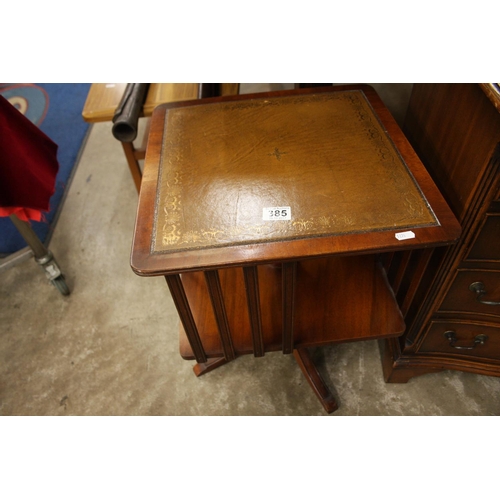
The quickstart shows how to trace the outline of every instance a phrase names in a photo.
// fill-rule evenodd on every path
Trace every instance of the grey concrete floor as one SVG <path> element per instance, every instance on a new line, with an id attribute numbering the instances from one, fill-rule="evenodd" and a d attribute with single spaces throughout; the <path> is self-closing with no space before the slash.
<path id="1" fill-rule="evenodd" d="M 196 378 L 192 371 L 193 362 L 183 360 L 178 353 L 178 318 L 163 278 L 140 278 L 132 272 L 129 262 L 137 199 L 137 195 L 120 145 L 112 136 L 110 123 L 93 126 L 50 245 L 67 278 L 71 294 L 64 298 L 47 282 L 43 273 L 32 259 L 0 274 L 0 415 L 299 415 L 326 416 L 292 357 L 273 352 L 262 358 L 242 357 L 200 378 Z M 334 387 L 341 406 L 332 416 L 380 415 L 500 415 L 500 379 L 458 372 L 445 372 L 417 377 L 402 385 L 384 383 L 378 345 L 373 340 L 317 350 L 315 354 L 327 380 Z M 398 120 L 402 120 L 412 85 L 374 85 Z M 242 93 L 283 87 L 287 84 L 259 85 L 244 84 Z"/>

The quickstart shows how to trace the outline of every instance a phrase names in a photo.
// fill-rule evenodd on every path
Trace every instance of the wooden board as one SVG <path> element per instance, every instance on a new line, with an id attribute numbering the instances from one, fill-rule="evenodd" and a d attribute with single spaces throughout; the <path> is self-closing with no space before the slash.
<path id="1" fill-rule="evenodd" d="M 126 83 L 93 83 L 90 89 L 82 114 L 85 121 L 93 123 L 96 122 L 111 121 L 114 115 L 116 109 L 119 104 L 127 85 Z M 143 108 L 142 115 L 148 117 L 158 105 L 165 103 L 196 99 L 198 96 L 199 83 L 151 83 L 148 92 Z"/>

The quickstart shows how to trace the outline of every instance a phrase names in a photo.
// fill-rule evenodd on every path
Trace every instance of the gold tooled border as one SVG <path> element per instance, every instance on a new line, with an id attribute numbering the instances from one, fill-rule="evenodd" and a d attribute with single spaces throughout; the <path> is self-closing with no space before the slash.
<path id="1" fill-rule="evenodd" d="M 209 228 L 199 231 L 186 231 L 181 233 L 179 226 L 181 219 L 183 172 L 175 169 L 174 160 L 176 165 L 183 164 L 184 160 L 181 144 L 181 128 L 166 119 L 161 150 L 151 247 L 151 254 L 161 254 L 201 249 L 263 243 L 269 243 L 278 241 L 361 233 L 367 230 L 352 229 L 354 222 L 349 216 L 320 216 L 289 221 L 274 221 L 272 225 L 260 224 L 243 228 L 236 226 L 222 230 L 218 228 Z M 369 138 L 378 143 L 378 153 L 382 164 L 391 173 L 403 205 L 418 206 L 419 210 L 414 214 L 415 224 L 393 225 L 370 229 L 370 232 L 380 232 L 388 230 L 403 230 L 420 227 L 438 226 L 439 222 L 413 175 L 363 92 L 359 90 L 349 90 L 329 94 L 323 93 L 295 96 L 284 96 L 274 100 L 265 98 L 246 101 L 236 101 L 207 104 L 229 109 L 236 107 L 242 109 L 260 106 L 263 100 L 268 105 L 278 105 L 285 99 L 292 103 L 302 103 L 315 100 L 349 99 Z M 397 160 L 404 166 L 408 177 L 395 176 L 393 167 Z M 235 241 L 242 233 L 256 235 L 250 239 Z M 416 222 L 424 216 L 424 206 L 432 221 Z M 161 197 L 164 184 L 167 190 L 162 203 Z M 265 237 L 266 231 L 275 235 L 271 238 Z M 409 182 L 414 189 L 408 190 Z M 177 119 L 174 112 L 171 120 Z"/>

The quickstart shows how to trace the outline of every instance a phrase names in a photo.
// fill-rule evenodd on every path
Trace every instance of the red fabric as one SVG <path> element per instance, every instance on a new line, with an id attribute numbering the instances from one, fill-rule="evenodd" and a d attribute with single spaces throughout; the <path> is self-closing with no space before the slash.
<path id="1" fill-rule="evenodd" d="M 59 166 L 57 159 L 57 145 L 3 97 L 0 95 L 0 216 L 7 216 L 14 212 L 22 220 L 41 220 L 43 212 L 49 211 L 49 201 L 55 190 L 55 181 Z"/>

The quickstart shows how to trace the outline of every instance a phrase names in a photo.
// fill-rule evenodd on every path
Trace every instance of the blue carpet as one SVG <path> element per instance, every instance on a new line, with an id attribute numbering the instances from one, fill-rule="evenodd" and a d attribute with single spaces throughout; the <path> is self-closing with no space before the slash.
<path id="1" fill-rule="evenodd" d="M 55 192 L 50 201 L 50 211 L 46 213 L 44 222 L 31 222 L 33 228 L 41 241 L 47 245 L 53 231 L 63 204 L 64 198 L 72 177 L 73 172 L 89 131 L 89 125 L 83 120 L 81 113 L 91 84 L 40 84 L 3 84 L 0 88 L 0 93 L 22 112 L 59 146 L 58 153 L 59 169 L 56 181 Z M 27 246 L 9 219 L 1 217 L 0 222 L 0 256 L 6 256 Z"/>

